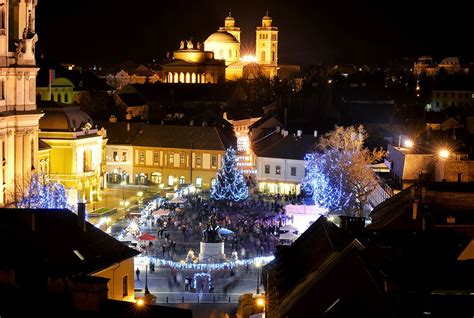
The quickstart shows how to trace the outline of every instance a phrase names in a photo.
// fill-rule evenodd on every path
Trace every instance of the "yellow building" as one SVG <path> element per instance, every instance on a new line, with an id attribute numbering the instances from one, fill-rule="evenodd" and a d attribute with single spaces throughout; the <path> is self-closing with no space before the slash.
<path id="1" fill-rule="evenodd" d="M 48 101 L 52 100 L 58 102 L 68 104 L 73 104 L 74 87 L 75 89 L 74 84 L 68 79 L 63 77 L 59 77 L 54 79 L 51 83 L 51 87 L 37 87 L 37 94 L 41 96 L 41 100 Z"/>
<path id="2" fill-rule="evenodd" d="M 262 75 L 271 79 L 277 75 L 278 67 L 278 28 L 272 25 L 272 19 L 267 13 L 262 19 L 262 25 L 256 28 L 256 52 L 241 52 L 241 30 L 236 25 L 235 18 L 229 13 L 225 20 L 224 26 L 219 28 L 217 32 L 213 33 L 205 40 L 203 46 L 199 41 L 195 45 L 191 40 L 181 41 L 179 50 L 173 52 L 173 58 L 170 62 L 163 65 L 164 80 L 169 83 L 216 83 L 223 80 L 253 79 Z"/>
<path id="3" fill-rule="evenodd" d="M 85 200 L 90 203 L 101 199 L 100 190 L 106 186 L 104 161 L 106 140 L 104 131 L 99 131 L 94 127 L 92 119 L 85 113 L 75 106 L 69 106 L 52 102 L 43 102 L 41 107 L 45 115 L 40 121 L 40 130 L 39 137 L 41 141 L 49 146 L 49 159 L 42 149 L 42 161 L 45 165 L 46 159 L 49 163 L 48 168 L 42 168 L 48 170 L 50 179 L 60 181 L 69 191 L 68 195 L 79 200 Z"/>
<path id="4" fill-rule="evenodd" d="M 187 126 L 150 125 L 133 123 L 129 125 L 122 123 L 101 122 L 100 126 L 107 130 L 109 141 L 107 145 L 107 161 L 109 180 L 113 182 L 125 181 L 130 184 L 143 185 L 154 185 L 161 188 L 170 187 L 177 187 L 182 184 L 193 184 L 198 188 L 208 190 L 215 179 L 217 171 L 221 166 L 222 157 L 230 143 L 223 133 L 217 127 Z"/>

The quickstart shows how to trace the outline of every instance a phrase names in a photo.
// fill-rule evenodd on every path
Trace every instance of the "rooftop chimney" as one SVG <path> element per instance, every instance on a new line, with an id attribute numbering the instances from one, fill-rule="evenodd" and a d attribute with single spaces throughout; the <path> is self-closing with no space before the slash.
<path id="1" fill-rule="evenodd" d="M 83 230 L 85 233 L 86 229 L 86 220 L 85 222 L 86 214 L 86 204 L 83 202 L 78 202 L 78 224 L 79 228 Z"/>

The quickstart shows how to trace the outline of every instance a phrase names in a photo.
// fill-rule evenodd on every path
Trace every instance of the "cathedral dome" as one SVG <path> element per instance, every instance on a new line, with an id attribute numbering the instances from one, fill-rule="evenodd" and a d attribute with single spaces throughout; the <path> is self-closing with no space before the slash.
<path id="1" fill-rule="evenodd" d="M 231 34 L 227 32 L 219 31 L 212 34 L 206 39 L 205 44 L 216 43 L 234 43 L 239 44 L 239 41 Z"/>
<path id="2" fill-rule="evenodd" d="M 88 125 L 91 129 L 93 122 L 89 115 L 84 112 L 77 106 L 68 106 L 54 102 L 43 102 L 38 107 L 46 114 L 39 120 L 40 129 L 44 131 L 67 131 L 71 132 L 83 129 Z"/>

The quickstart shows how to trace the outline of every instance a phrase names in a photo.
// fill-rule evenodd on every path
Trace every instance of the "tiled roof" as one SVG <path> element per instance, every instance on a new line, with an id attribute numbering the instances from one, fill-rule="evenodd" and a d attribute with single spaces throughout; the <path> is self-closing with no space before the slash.
<path id="1" fill-rule="evenodd" d="M 141 127 L 145 125 L 141 123 L 133 123 L 119 122 L 115 123 L 107 122 L 96 122 L 99 129 L 103 127 L 107 132 L 107 137 L 108 139 L 107 144 L 116 145 L 131 145 L 133 140 L 137 135 L 140 131 Z"/>
<path id="2" fill-rule="evenodd" d="M 2 254 L 9 256 L 0 258 L 0 268 L 22 269 L 26 264 L 30 264 L 35 271 L 43 271 L 43 274 L 91 274 L 138 255 L 137 251 L 129 248 L 90 223 L 86 222 L 86 231 L 82 230 L 78 225 L 77 215 L 67 210 L 0 209 L 0 240 Z M 35 227 L 31 226 L 34 221 Z"/>
<path id="3" fill-rule="evenodd" d="M 312 135 L 303 135 L 300 137 L 290 134 L 284 138 L 280 133 L 275 133 L 266 138 L 254 143 L 252 148 L 257 157 L 278 158 L 288 159 L 303 160 L 305 156 L 312 148 L 317 141 L 317 139 Z"/>
<path id="4" fill-rule="evenodd" d="M 189 126 L 154 125 L 144 125 L 139 133 L 133 140 L 132 145 L 136 146 L 157 147 L 169 148 L 188 149 L 219 150 L 225 150 L 227 147 L 223 140 L 217 128 L 213 127 Z"/>
<path id="5" fill-rule="evenodd" d="M 118 96 L 123 102 L 126 106 L 131 106 L 129 107 L 138 106 L 142 106 L 147 105 L 147 101 L 141 95 L 137 94 L 118 94 Z"/>

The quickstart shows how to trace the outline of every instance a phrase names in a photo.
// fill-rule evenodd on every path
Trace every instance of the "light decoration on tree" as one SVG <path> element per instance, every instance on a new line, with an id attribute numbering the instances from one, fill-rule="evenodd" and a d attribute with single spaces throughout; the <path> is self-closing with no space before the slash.
<path id="1" fill-rule="evenodd" d="M 211 280 L 211 275 L 208 273 L 195 273 L 193 276 L 193 286 L 196 291 L 197 287 L 197 282 L 198 278 L 205 277 L 209 278 L 208 279 L 209 286 L 211 286 L 212 285 Z"/>
<path id="2" fill-rule="evenodd" d="M 40 179 L 37 174 L 33 175 L 25 192 L 21 194 L 21 197 L 17 199 L 15 204 L 17 208 L 44 209 L 63 209 L 67 208 L 67 199 L 64 187 L 63 185 L 57 182 L 52 182 L 44 177 Z"/>
<path id="3" fill-rule="evenodd" d="M 237 167 L 235 153 L 235 151 L 231 146 L 226 152 L 222 159 L 222 168 L 217 173 L 217 179 L 211 190 L 211 199 L 219 201 L 232 201 L 236 202 L 245 200 L 248 196 L 248 188 L 245 182 L 241 171 Z"/>
<path id="4" fill-rule="evenodd" d="M 330 150 L 324 153 L 310 153 L 305 156 L 305 169 L 306 171 L 302 187 L 305 192 L 313 197 L 315 204 L 330 211 L 341 211 L 351 207 L 355 198 L 352 192 L 347 190 L 350 188 L 345 184 L 347 179 L 345 176 L 346 171 L 337 170 L 338 161 L 343 159 L 334 150 Z"/>
<path id="5" fill-rule="evenodd" d="M 140 257 L 135 257 L 135 262 L 139 265 L 148 264 L 151 262 L 155 264 L 155 266 L 166 268 L 172 268 L 178 270 L 199 270 L 203 271 L 210 270 L 228 270 L 233 269 L 239 267 L 244 267 L 251 266 L 256 264 L 265 265 L 269 263 L 276 258 L 272 255 L 270 256 L 256 257 L 254 258 L 243 260 L 232 261 L 220 263 L 195 263 L 177 262 L 169 260 L 162 259 L 154 257 L 148 257 L 144 256 Z"/>

